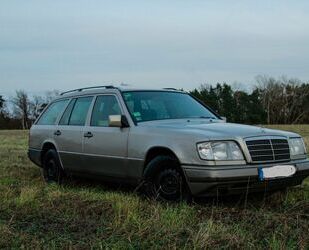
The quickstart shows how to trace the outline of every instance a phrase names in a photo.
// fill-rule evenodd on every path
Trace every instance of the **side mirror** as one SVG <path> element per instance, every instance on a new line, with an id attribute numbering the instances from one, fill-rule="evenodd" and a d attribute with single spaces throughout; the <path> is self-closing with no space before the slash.
<path id="1" fill-rule="evenodd" d="M 129 127 L 129 124 L 127 119 L 125 115 L 109 115 L 109 127 L 118 127 L 120 128 Z"/>
<path id="2" fill-rule="evenodd" d="M 227 118 L 222 116 L 220 118 L 225 122 L 227 122 Z"/>

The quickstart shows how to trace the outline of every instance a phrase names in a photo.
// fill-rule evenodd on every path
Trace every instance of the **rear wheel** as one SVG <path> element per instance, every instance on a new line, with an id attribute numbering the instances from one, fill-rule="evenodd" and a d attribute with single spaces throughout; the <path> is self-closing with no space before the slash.
<path id="1" fill-rule="evenodd" d="M 48 183 L 56 183 L 61 184 L 62 180 L 64 176 L 64 172 L 61 166 L 56 150 L 52 149 L 51 149 L 47 151 L 43 158 L 43 172 L 44 180 Z"/>
<path id="2" fill-rule="evenodd" d="M 191 197 L 186 181 L 182 172 L 179 165 L 178 161 L 171 157 L 167 156 L 158 156 L 149 163 L 147 167 L 149 170 L 146 177 L 148 181 L 148 185 L 151 190 L 151 195 L 156 198 L 161 200 L 172 201 L 190 201 Z"/>

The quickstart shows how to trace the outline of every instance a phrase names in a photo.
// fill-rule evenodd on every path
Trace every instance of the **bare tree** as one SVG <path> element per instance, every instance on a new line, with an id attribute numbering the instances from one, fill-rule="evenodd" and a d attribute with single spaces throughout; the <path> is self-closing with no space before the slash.
<path id="1" fill-rule="evenodd" d="M 51 91 L 49 91 L 45 92 L 44 96 L 40 96 L 36 95 L 32 96 L 30 103 L 30 118 L 33 123 L 38 117 L 43 110 L 48 104 L 49 103 L 60 94 L 59 91 L 55 90 Z"/>
<path id="2" fill-rule="evenodd" d="M 60 92 L 57 90 L 51 90 L 53 91 L 48 91 L 45 93 L 44 102 L 44 103 L 48 104 L 49 103 L 58 96 L 60 95 Z"/>
<path id="3" fill-rule="evenodd" d="M 281 123 L 286 124 L 292 124 L 297 123 L 303 120 L 309 113 L 308 101 L 309 99 L 309 89 L 308 84 L 301 84 L 300 80 L 292 78 L 288 79 L 289 78 L 283 76 L 277 79 L 272 77 L 262 76 L 258 76 L 256 79 L 261 95 L 262 102 L 263 106 L 267 113 L 267 123 L 272 124 L 277 124 Z"/>
<path id="4" fill-rule="evenodd" d="M 3 96 L 0 95 L 0 113 L 2 113 L 4 109 L 5 104 L 5 100 L 4 100 Z"/>
<path id="5" fill-rule="evenodd" d="M 22 129 L 28 129 L 30 125 L 30 102 L 29 98 L 27 94 L 24 90 L 18 90 L 12 100 L 12 104 L 14 105 L 14 115 L 21 121 Z"/>
<path id="6" fill-rule="evenodd" d="M 32 121 L 35 121 L 40 114 L 42 110 L 42 105 L 43 107 L 45 102 L 44 99 L 40 96 L 34 95 L 36 96 L 33 96 L 30 102 L 30 117 Z"/>

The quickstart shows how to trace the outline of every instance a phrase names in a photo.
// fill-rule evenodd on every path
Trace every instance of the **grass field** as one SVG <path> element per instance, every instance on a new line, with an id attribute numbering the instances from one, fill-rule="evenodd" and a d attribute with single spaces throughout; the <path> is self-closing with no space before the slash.
<path id="1" fill-rule="evenodd" d="M 230 197 L 225 199 L 203 200 L 191 205 L 183 204 L 166 204 L 144 199 L 136 194 L 131 189 L 105 185 L 89 181 L 69 180 L 63 186 L 47 185 L 43 182 L 40 169 L 31 163 L 26 157 L 27 141 L 27 133 L 22 131 L 0 131 L 0 248 L 47 248 L 51 249 L 60 248 L 86 249 L 91 248 L 143 249 L 154 248 L 185 248 L 190 249 L 213 248 L 296 249 L 309 249 L 309 181 L 308 177 L 301 187 L 290 188 L 287 192 L 280 192 L 269 196 L 257 195 L 249 196 L 248 200 L 243 197 Z M 301 126 L 276 126 L 282 129 L 298 132 L 304 136 L 308 148 L 309 144 L 309 125 Z"/>

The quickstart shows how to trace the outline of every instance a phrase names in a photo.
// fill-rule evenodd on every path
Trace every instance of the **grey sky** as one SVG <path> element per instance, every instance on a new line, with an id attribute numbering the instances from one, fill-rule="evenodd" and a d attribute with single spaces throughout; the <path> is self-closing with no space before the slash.
<path id="1" fill-rule="evenodd" d="M 0 93 L 11 94 L 16 89 L 25 89 L 32 93 L 38 93 L 52 89 L 65 90 L 84 86 L 108 83 L 118 84 L 124 82 L 136 87 L 173 87 L 191 89 L 205 82 L 212 83 L 225 81 L 231 84 L 235 81 L 245 84 L 254 84 L 254 77 L 259 74 L 265 74 L 275 76 L 285 75 L 299 78 L 305 81 L 309 80 L 309 1 L 242 1 L 238 0 L 214 1 L 171 1 L 142 1 L 64 0 L 59 1 L 29 0 L 25 1 L 1 0 L 0 7 Z"/>

